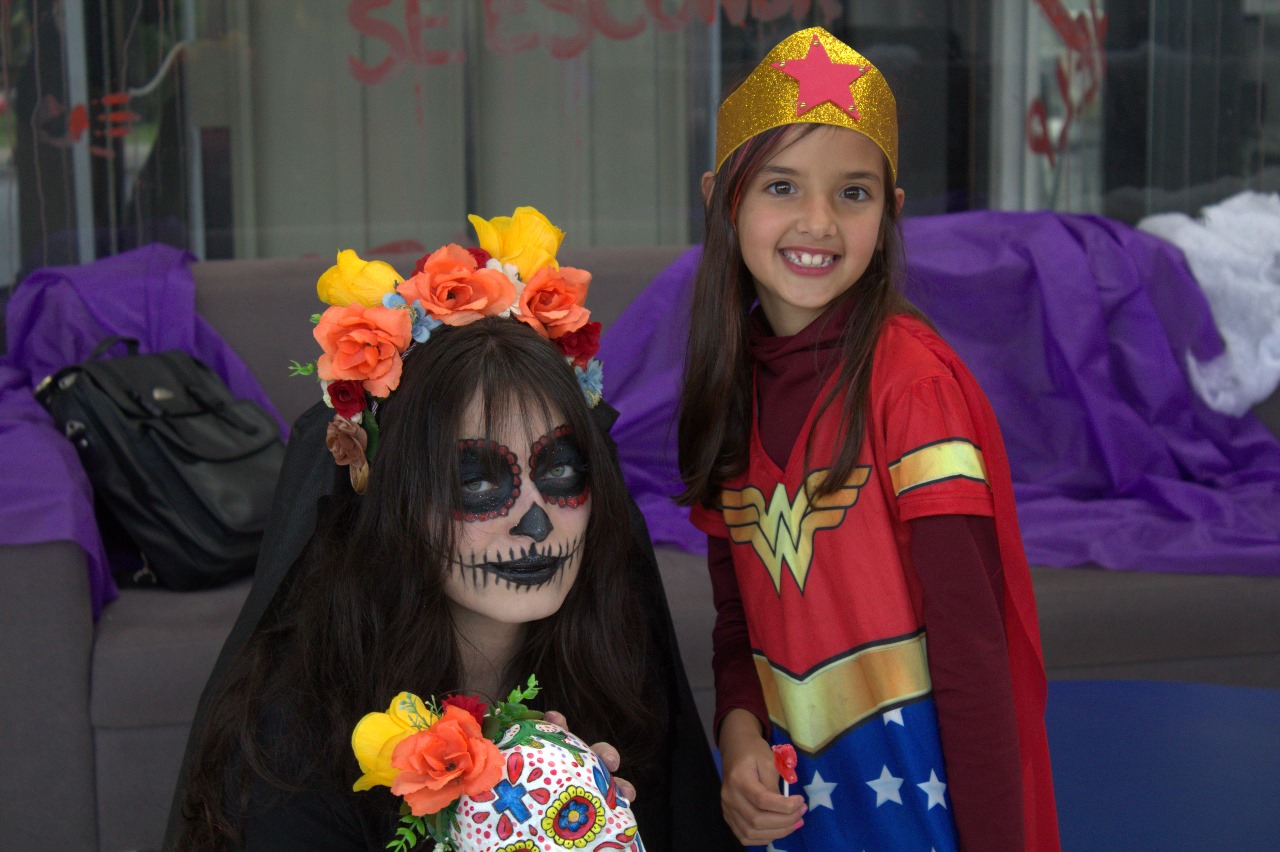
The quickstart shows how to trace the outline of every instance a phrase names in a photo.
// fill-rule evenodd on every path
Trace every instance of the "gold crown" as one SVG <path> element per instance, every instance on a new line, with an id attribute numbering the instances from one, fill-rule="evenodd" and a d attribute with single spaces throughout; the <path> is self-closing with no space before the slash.
<path id="1" fill-rule="evenodd" d="M 748 78 L 724 100 L 717 115 L 716 164 L 717 172 L 731 153 L 750 138 L 772 128 L 794 123 L 809 122 L 847 128 L 863 134 L 875 142 L 888 159 L 895 181 L 897 176 L 897 120 L 895 99 L 884 77 L 866 58 L 818 26 L 794 33 L 774 47 Z"/>

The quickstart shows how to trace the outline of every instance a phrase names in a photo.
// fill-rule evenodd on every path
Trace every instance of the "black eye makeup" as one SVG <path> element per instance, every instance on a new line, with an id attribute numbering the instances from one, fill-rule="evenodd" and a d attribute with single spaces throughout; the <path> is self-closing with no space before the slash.
<path id="1" fill-rule="evenodd" d="M 577 508 L 587 501 L 589 494 L 589 481 L 586 458 L 572 435 L 568 426 L 562 425 L 543 436 L 533 445 L 529 465 L 533 482 L 546 502 L 567 508 Z"/>
<path id="2" fill-rule="evenodd" d="M 456 519 L 466 521 L 485 521 L 506 516 L 520 494 L 521 472 L 516 455 L 505 446 L 485 439 L 462 439 L 457 442 L 459 478 L 460 506 L 453 512 Z"/>

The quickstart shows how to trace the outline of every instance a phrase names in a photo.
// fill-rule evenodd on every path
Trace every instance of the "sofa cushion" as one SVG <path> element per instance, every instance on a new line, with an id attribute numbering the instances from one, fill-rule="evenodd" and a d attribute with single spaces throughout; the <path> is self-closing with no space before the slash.
<path id="1" fill-rule="evenodd" d="M 92 805 L 94 786 L 93 735 L 85 709 L 89 698 L 89 659 L 93 637 L 87 562 L 83 551 L 69 540 L 0 547 L 0 599 L 8 604 L 0 620 L 0 749 L 5 770 L 0 773 L 0 847 L 7 849 L 96 849 L 96 830 Z"/>
<path id="2" fill-rule="evenodd" d="M 247 364 L 287 424 L 320 398 L 314 380 L 289 375 L 290 361 L 308 362 L 318 353 L 308 317 L 325 307 L 317 299 L 315 285 L 320 274 L 334 262 L 331 257 L 242 261 L 211 261 L 194 264 L 191 269 L 196 286 L 196 309 Z"/>
<path id="3" fill-rule="evenodd" d="M 90 705 L 90 716 L 94 729 L 189 724 L 214 663 L 250 589 L 251 578 L 245 578 L 224 587 L 192 593 L 153 589 L 121 589 L 119 600 L 105 608 L 97 626 L 92 665 Z"/>
<path id="4" fill-rule="evenodd" d="M 153 726 L 127 729 L 111 728 L 95 730 L 94 753 L 97 781 L 97 802 L 98 848 L 102 850 L 160 850 L 189 731 L 189 722 L 178 725 Z"/>
<path id="5" fill-rule="evenodd" d="M 1046 664 L 1051 677 L 1066 676 L 1074 669 L 1089 669 L 1089 676 L 1097 676 L 1096 667 L 1147 664 L 1152 677 L 1166 676 L 1215 682 L 1214 670 L 1233 658 L 1256 658 L 1260 677 L 1264 676 L 1262 659 L 1280 654 L 1280 577 L 1265 577 L 1128 572 L 1082 568 L 1032 568 Z M 1200 668 L 1171 665 L 1172 661 L 1205 661 Z M 1270 685 L 1280 686 L 1280 674 L 1272 670 Z"/>

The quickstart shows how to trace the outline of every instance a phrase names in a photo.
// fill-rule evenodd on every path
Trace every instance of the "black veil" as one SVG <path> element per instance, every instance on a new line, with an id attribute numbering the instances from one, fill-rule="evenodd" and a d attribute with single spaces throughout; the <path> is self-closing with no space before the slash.
<path id="1" fill-rule="evenodd" d="M 647 850 L 741 850 L 722 818 L 719 797 L 720 782 L 683 666 L 667 600 L 645 521 L 634 501 L 629 498 L 630 556 L 645 599 L 635 603 L 648 615 L 662 664 L 661 681 L 665 690 L 664 701 L 668 722 L 665 739 L 655 751 L 661 781 L 639 790 L 633 807 Z M 171 807 L 164 848 L 172 851 L 181 825 L 185 786 L 216 688 L 231 662 L 262 623 L 277 595 L 283 595 L 291 584 L 306 581 L 306 561 L 299 559 L 315 530 L 324 499 L 349 486 L 347 469 L 336 465 L 325 444 L 325 434 L 334 411 L 321 402 L 311 407 L 295 421 L 274 498 L 272 512 L 261 546 L 251 591 L 219 655 L 197 707 Z M 602 400 L 593 410 L 594 418 L 610 449 L 613 463 L 618 464 L 616 447 L 609 433 L 618 413 Z"/>

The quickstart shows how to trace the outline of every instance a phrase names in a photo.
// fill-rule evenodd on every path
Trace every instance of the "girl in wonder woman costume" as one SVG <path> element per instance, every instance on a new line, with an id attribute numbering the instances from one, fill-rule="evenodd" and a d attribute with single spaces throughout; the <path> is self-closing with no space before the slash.
<path id="1" fill-rule="evenodd" d="M 717 698 L 715 725 L 723 759 L 722 808 L 740 841 L 779 850 L 888 849 L 1046 850 L 1059 847 L 1044 721 L 1046 689 L 1032 589 L 1015 516 L 1008 462 L 993 411 L 968 369 L 896 287 L 900 252 L 896 105 L 885 79 L 869 61 L 819 27 L 782 41 L 719 108 L 715 172 L 702 178 L 707 205 L 705 246 L 696 281 L 679 425 L 682 501 L 707 535 L 717 618 L 713 639 Z M 770 744 L 794 746 L 799 782 L 781 796 Z"/>

